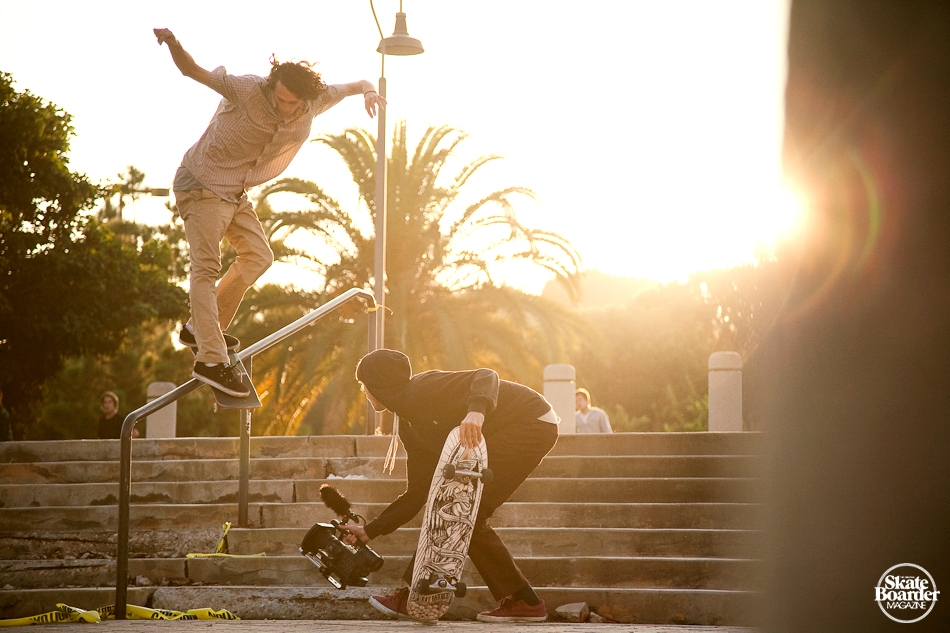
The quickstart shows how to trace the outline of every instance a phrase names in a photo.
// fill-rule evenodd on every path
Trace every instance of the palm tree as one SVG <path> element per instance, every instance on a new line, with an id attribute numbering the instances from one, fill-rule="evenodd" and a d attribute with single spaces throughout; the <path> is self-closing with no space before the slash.
<path id="1" fill-rule="evenodd" d="M 563 360 L 580 339 L 582 323 L 560 305 L 496 282 L 493 274 L 511 262 L 524 261 L 554 273 L 574 296 L 580 259 L 568 241 L 555 233 L 525 226 L 516 217 L 513 204 L 517 198 L 534 198 L 529 188 L 511 187 L 495 191 L 462 208 L 457 202 L 462 188 L 478 170 L 501 157 L 493 155 L 478 158 L 447 179 L 442 173 L 447 161 L 466 136 L 450 126 L 429 127 L 410 157 L 405 121 L 396 126 L 389 164 L 387 295 L 387 345 L 407 352 L 415 369 L 493 366 L 506 378 L 538 385 L 543 365 Z M 251 341 L 352 286 L 370 288 L 374 255 L 372 238 L 364 236 L 357 226 L 372 225 L 375 217 L 375 138 L 363 129 L 346 129 L 341 135 L 322 135 L 314 140 L 330 147 L 343 158 L 357 186 L 361 202 L 359 213 L 348 213 L 315 183 L 287 178 L 262 189 L 257 199 L 257 211 L 279 259 L 309 266 L 325 279 L 322 291 L 313 293 L 265 288 L 248 296 L 234 325 Z M 264 393 L 268 434 L 294 434 L 309 411 L 311 420 L 320 418 L 323 432 L 355 431 L 363 408 L 351 370 L 365 349 L 365 321 L 343 313 L 329 323 L 323 321 L 302 341 L 293 342 L 293 355 L 285 349 L 257 360 L 254 380 Z M 275 195 L 292 193 L 307 203 L 289 211 L 276 211 L 271 203 Z M 303 232 L 319 238 L 319 248 L 290 248 L 286 238 Z"/>

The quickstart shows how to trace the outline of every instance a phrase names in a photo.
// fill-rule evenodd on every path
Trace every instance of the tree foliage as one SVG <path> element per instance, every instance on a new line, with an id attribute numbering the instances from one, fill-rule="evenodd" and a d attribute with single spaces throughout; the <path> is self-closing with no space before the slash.
<path id="1" fill-rule="evenodd" d="M 102 192 L 84 176 L 69 170 L 67 154 L 73 130 L 69 115 L 27 91 L 15 91 L 11 75 L 0 72 L 0 179 L 0 383 L 13 419 L 15 437 L 19 437 L 34 418 L 43 383 L 59 370 L 65 358 L 85 354 L 109 354 L 119 348 L 125 331 L 150 318 L 177 318 L 185 305 L 183 291 L 168 282 L 166 270 L 155 260 L 161 258 L 162 247 L 139 248 L 139 243 L 127 244 L 87 212 Z"/>

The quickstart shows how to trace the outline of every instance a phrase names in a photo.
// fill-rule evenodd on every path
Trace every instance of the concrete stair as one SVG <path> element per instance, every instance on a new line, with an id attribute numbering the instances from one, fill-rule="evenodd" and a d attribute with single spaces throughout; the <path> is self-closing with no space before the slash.
<path id="1" fill-rule="evenodd" d="M 761 573 L 759 558 L 761 439 L 757 434 L 660 433 L 562 436 L 552 452 L 492 521 L 551 612 L 562 603 L 585 601 L 601 615 L 619 622 L 746 625 L 756 623 Z M 319 486 L 330 482 L 353 502 L 355 512 L 372 519 L 405 488 L 405 461 L 401 458 L 392 477 L 381 474 L 388 437 L 336 436 L 289 438 L 252 438 L 249 526 L 232 528 L 228 536 L 231 554 L 264 556 L 221 558 L 186 558 L 186 553 L 211 553 L 220 537 L 223 522 L 237 522 L 238 441 L 232 438 L 190 438 L 134 441 L 132 476 L 130 602 L 159 608 L 224 607 L 245 618 L 381 618 L 365 601 L 368 596 L 401 584 L 401 574 L 415 548 L 421 516 L 372 545 L 387 560 L 365 588 L 333 589 L 296 549 L 310 525 L 334 517 L 319 500 Z M 56 602 L 91 608 L 114 601 L 118 482 L 118 441 L 82 441 L 0 443 L 0 618 L 20 617 L 54 609 Z M 470 562 L 466 572 L 469 595 L 456 601 L 447 618 L 466 619 L 495 604 Z"/>

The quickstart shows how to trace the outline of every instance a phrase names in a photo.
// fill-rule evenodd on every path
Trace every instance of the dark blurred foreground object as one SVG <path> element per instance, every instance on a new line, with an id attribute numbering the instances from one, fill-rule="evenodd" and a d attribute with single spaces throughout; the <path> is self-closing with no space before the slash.
<path id="1" fill-rule="evenodd" d="M 798 252 L 785 254 L 796 278 L 781 318 L 760 351 L 765 366 L 766 409 L 770 440 L 770 484 L 768 494 L 769 578 L 765 623 L 767 631 L 950 631 L 950 250 L 950 3 L 932 1 L 792 0 L 784 155 L 786 173 L 809 196 L 812 212 L 808 232 Z M 889 620 L 876 603 L 874 588 L 886 570 L 903 562 L 923 566 L 932 576 L 941 595 L 928 617 L 907 627 Z"/>

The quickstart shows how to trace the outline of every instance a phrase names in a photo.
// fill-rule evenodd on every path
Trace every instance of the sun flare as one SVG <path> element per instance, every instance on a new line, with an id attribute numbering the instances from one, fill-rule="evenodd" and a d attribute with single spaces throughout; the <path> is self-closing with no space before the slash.
<path id="1" fill-rule="evenodd" d="M 801 231 L 805 217 L 808 203 L 804 192 L 793 184 L 786 181 L 777 188 L 772 212 L 768 215 L 764 224 L 762 236 L 768 243 L 773 244 L 779 240 L 797 235 Z"/>

